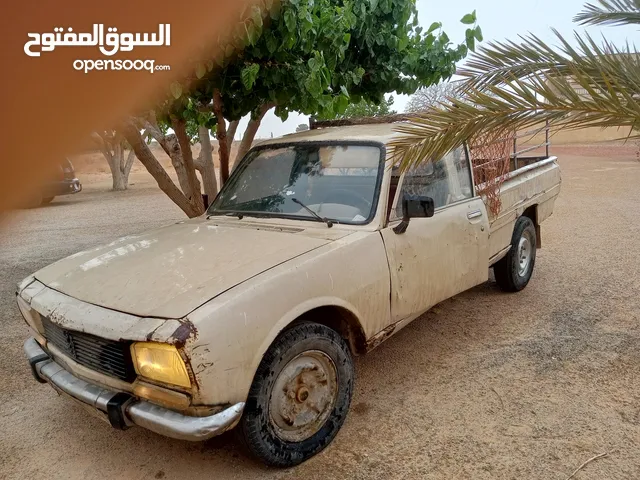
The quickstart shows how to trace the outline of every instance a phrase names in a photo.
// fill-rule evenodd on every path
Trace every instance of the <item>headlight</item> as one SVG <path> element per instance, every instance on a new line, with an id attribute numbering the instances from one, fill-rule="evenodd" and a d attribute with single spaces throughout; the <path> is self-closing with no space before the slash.
<path id="1" fill-rule="evenodd" d="M 140 375 L 148 379 L 188 388 L 191 387 L 191 382 L 184 362 L 175 346 L 161 343 L 151 342 L 137 342 L 132 344 L 131 349 L 132 356 L 136 372 Z"/>

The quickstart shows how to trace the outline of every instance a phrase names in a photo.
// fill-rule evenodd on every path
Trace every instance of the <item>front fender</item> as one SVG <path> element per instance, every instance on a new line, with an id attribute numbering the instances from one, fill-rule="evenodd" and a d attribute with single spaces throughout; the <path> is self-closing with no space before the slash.
<path id="1" fill-rule="evenodd" d="M 243 283 L 209 302 L 190 314 L 188 318 L 197 328 L 198 334 L 190 349 L 191 364 L 199 386 L 199 392 L 195 401 L 202 404 L 232 404 L 245 401 L 256 371 L 264 354 L 280 332 L 303 314 L 318 307 L 331 306 L 340 307 L 352 313 L 358 319 L 367 338 L 384 328 L 390 319 L 390 287 L 388 265 L 382 240 L 378 232 L 364 232 L 351 235 L 289 261 Z"/>

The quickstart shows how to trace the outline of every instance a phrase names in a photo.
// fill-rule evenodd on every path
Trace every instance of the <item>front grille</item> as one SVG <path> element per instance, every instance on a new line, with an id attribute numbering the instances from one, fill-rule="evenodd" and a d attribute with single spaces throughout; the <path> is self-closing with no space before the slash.
<path id="1" fill-rule="evenodd" d="M 45 338 L 78 363 L 88 368 L 131 383 L 136 377 L 130 350 L 131 342 L 115 341 L 80 332 L 64 329 L 56 325 L 46 318 L 42 318 Z"/>

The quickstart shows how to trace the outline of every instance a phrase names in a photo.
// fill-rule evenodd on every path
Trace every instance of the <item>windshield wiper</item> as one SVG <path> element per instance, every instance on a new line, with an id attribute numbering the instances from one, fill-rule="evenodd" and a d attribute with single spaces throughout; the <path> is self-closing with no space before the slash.
<path id="1" fill-rule="evenodd" d="M 325 217 L 323 217 L 318 214 L 312 210 L 296 198 L 292 198 L 291 200 L 295 203 L 299 205 L 314 216 L 318 221 L 321 221 L 327 224 L 328 228 L 330 228 L 333 226 L 333 222 Z"/>
<path id="2" fill-rule="evenodd" d="M 241 220 L 242 219 L 244 215 L 242 213 L 238 212 L 227 212 L 229 213 L 225 213 L 224 216 L 232 216 L 236 217 Z M 211 214 L 208 214 L 206 218 L 208 220 L 213 216 L 215 215 Z"/>

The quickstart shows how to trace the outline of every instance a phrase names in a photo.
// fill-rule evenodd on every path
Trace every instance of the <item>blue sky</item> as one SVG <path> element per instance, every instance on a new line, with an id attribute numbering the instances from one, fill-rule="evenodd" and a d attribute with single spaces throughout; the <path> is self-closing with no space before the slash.
<path id="1" fill-rule="evenodd" d="M 420 24 L 427 28 L 433 21 L 442 21 L 444 29 L 453 41 L 459 44 L 464 38 L 465 25 L 458 22 L 464 14 L 476 10 L 479 24 L 483 31 L 485 42 L 492 40 L 517 39 L 518 35 L 530 32 L 553 44 L 554 38 L 551 28 L 555 28 L 564 36 L 570 36 L 573 30 L 584 31 L 572 21 L 573 16 L 581 10 L 586 1 L 580 0 L 417 0 Z M 292 113 L 286 122 L 282 122 L 270 112 L 265 117 L 257 134 L 259 138 L 275 137 L 293 132 L 298 124 L 308 122 L 308 117 Z M 591 27 L 586 30 L 596 38 L 604 35 L 608 40 L 620 45 L 627 41 L 633 43 L 640 39 L 640 32 L 634 27 Z M 408 97 L 394 95 L 395 101 L 394 109 L 400 112 L 404 110 Z M 239 127 L 237 137 L 239 138 L 246 125 L 246 118 Z"/>

